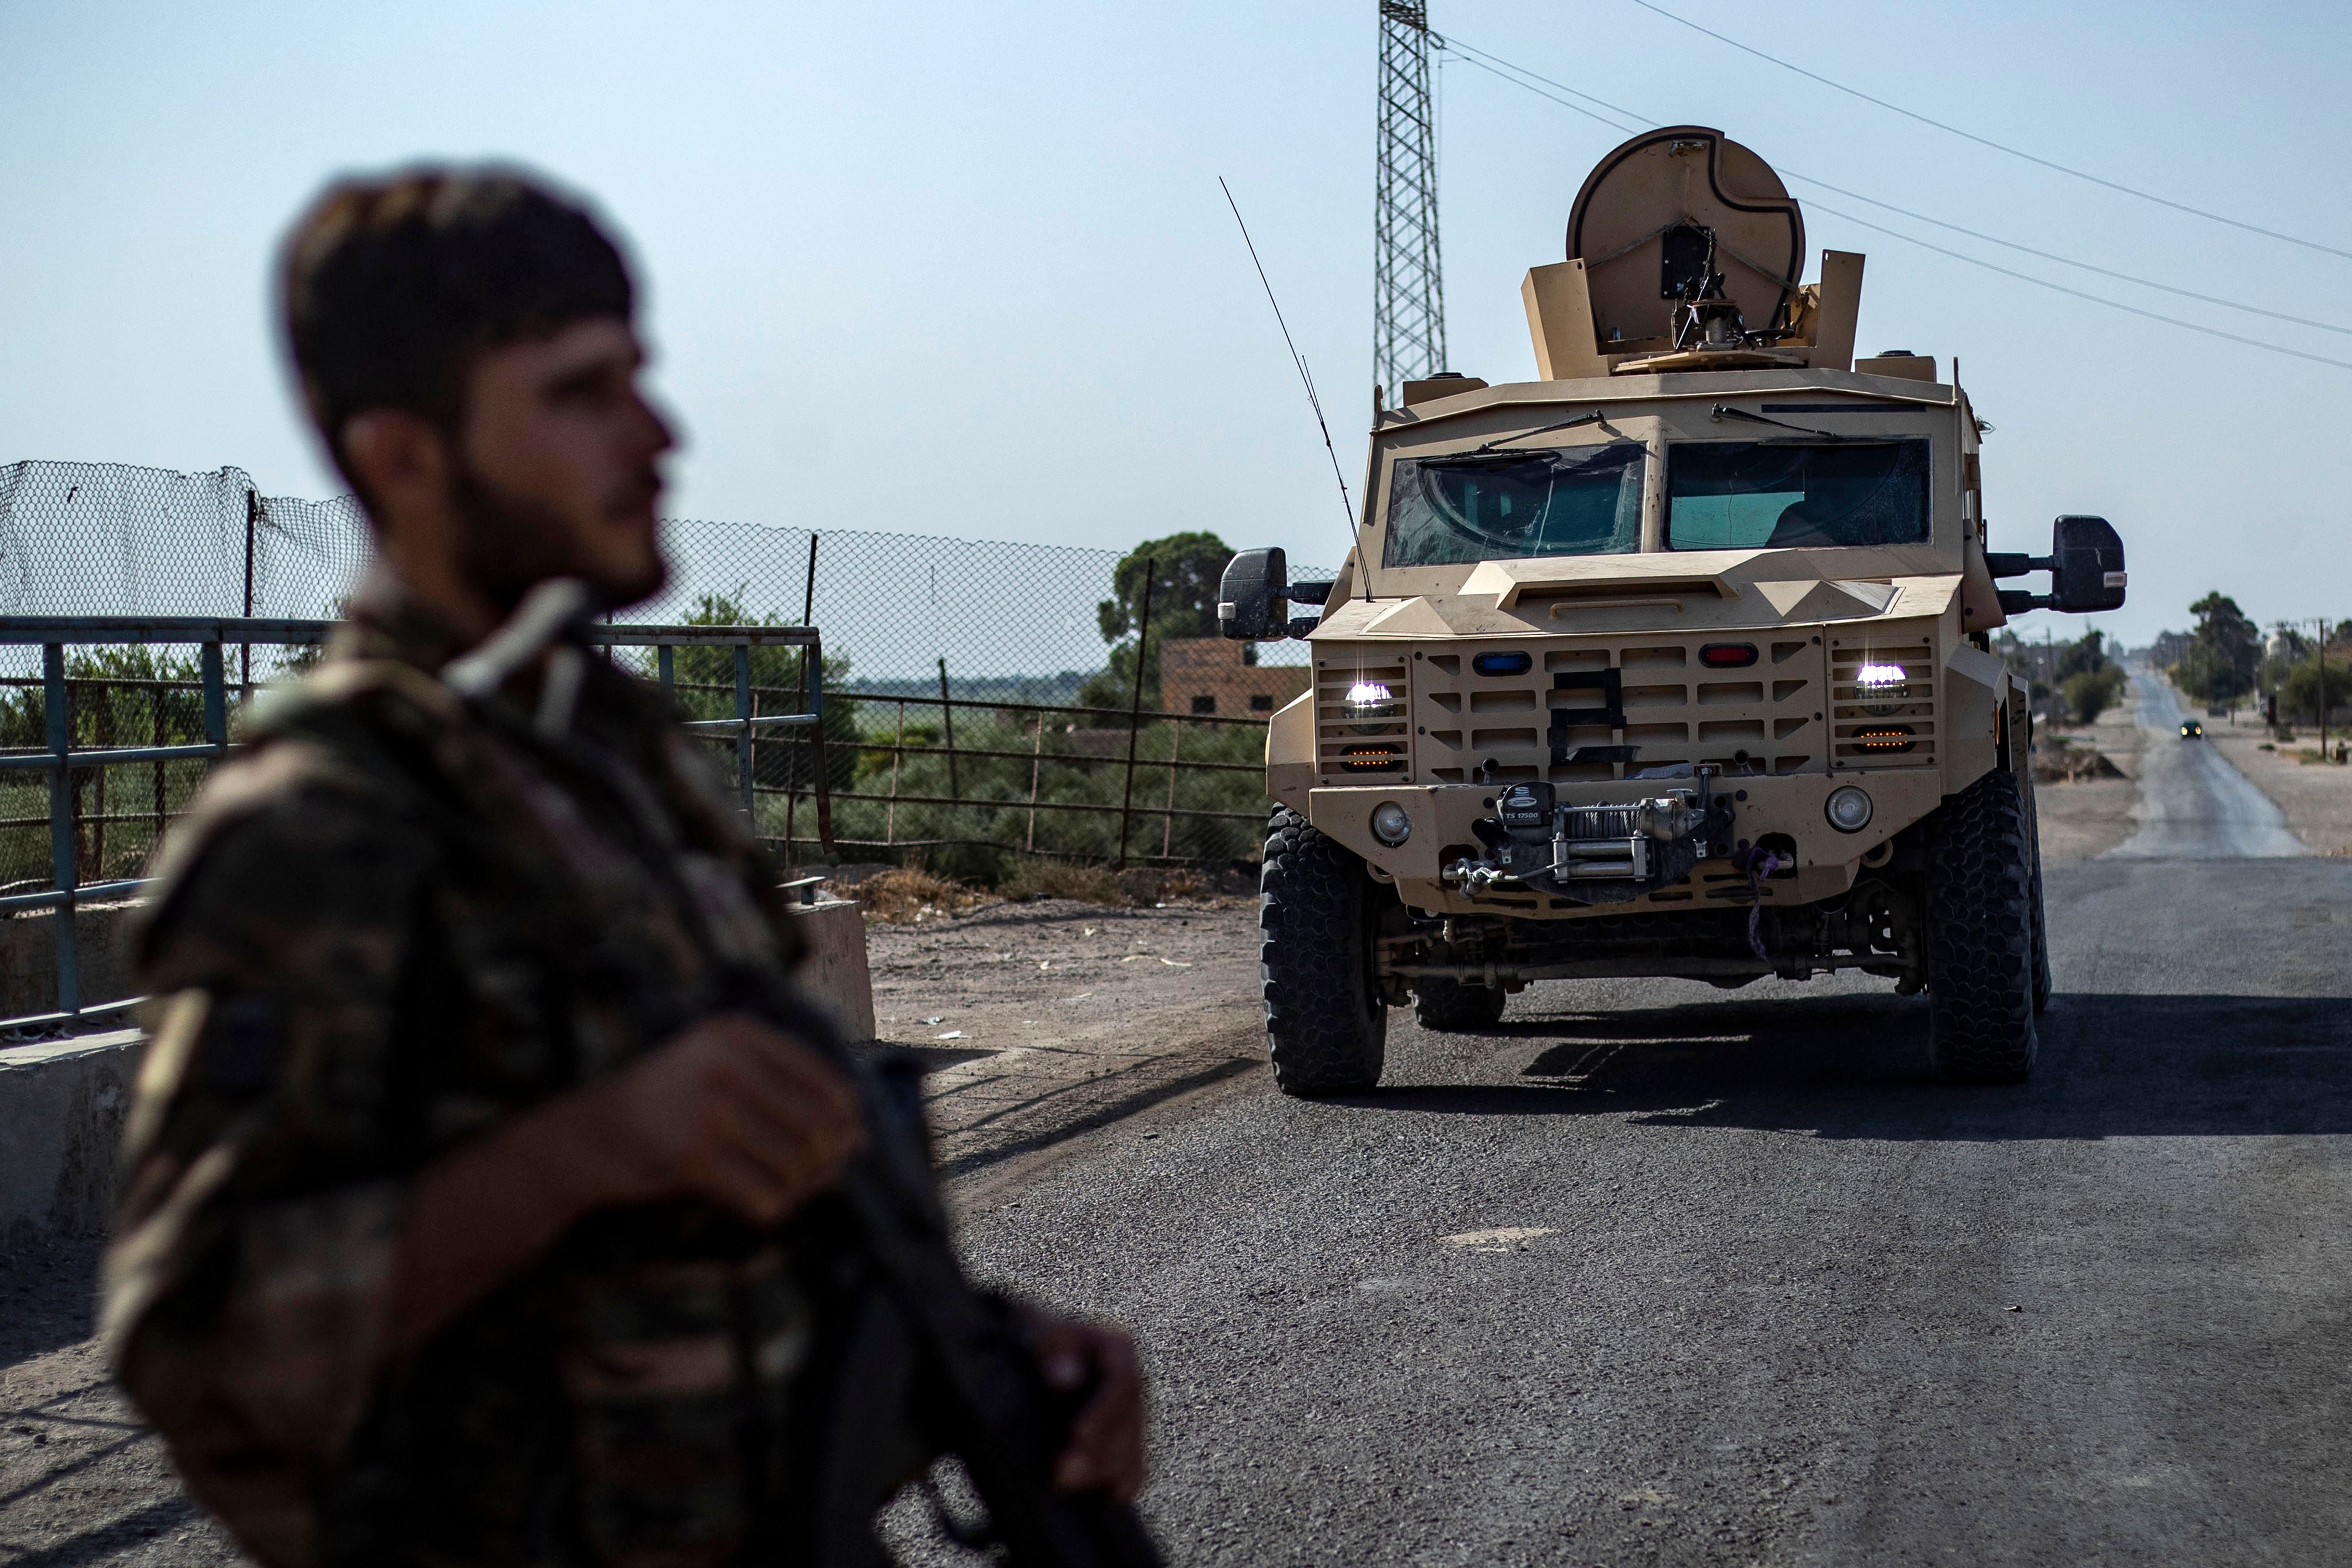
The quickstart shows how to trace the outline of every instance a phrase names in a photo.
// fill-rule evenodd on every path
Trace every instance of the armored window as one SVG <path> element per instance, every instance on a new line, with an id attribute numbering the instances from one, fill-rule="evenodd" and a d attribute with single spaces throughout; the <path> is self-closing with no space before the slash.
<path id="1" fill-rule="evenodd" d="M 1213 694 L 1197 694 L 1191 698 L 1191 711 L 1196 714 L 1214 714 L 1216 710 L 1216 700 Z"/>
<path id="2" fill-rule="evenodd" d="M 1397 459 L 1391 474 L 1384 564 L 1394 566 L 1477 563 L 1484 560 L 1632 552 L 1639 551 L 1645 449 L 1635 442 L 1548 450 L 1513 450 Z"/>
<path id="3" fill-rule="evenodd" d="M 1929 540 L 1929 442 L 1910 439 L 1812 444 L 1775 442 L 1675 444 L 1668 450 L 1667 548 L 1687 550 L 1869 546 L 1922 542 Z"/>

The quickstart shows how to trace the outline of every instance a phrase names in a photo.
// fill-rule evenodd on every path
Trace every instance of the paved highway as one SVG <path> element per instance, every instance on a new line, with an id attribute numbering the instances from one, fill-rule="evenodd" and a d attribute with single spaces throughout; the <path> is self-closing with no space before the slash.
<path id="1" fill-rule="evenodd" d="M 2287 828 L 2280 811 L 2213 747 L 2202 742 L 2182 740 L 2178 731 L 2185 716 L 2171 688 L 2145 666 L 2134 668 L 2132 687 L 2142 739 L 2138 832 L 2108 854 L 2120 857 L 2167 858 L 2275 858 L 2309 855 L 2310 849 Z"/>
<path id="2" fill-rule="evenodd" d="M 1733 994 L 1675 982 L 1537 985 L 1486 1036 L 1432 1037 L 1398 1019 L 1382 1090 L 1339 1103 L 1285 1100 L 1260 1072 L 1105 1135 L 979 1205 L 966 1241 L 982 1270 L 1131 1321 L 1155 1372 L 1157 1479 L 1146 1501 L 1179 1563 L 2306 1563 L 2352 1559 L 2352 1472 L 2343 1448 L 2352 1351 L 2352 1024 L 2342 945 L 2352 919 L 2352 865 L 2280 855 L 2279 833 L 2231 805 L 2253 793 L 2201 747 L 2150 736 L 2147 826 L 2124 854 L 2049 875 L 2056 985 L 2035 1079 L 2022 1088 L 1947 1089 L 1927 1076 L 1921 1007 L 1868 982 L 1762 983 Z M 2143 721 L 2174 724 L 2156 683 L 2142 681 Z"/>

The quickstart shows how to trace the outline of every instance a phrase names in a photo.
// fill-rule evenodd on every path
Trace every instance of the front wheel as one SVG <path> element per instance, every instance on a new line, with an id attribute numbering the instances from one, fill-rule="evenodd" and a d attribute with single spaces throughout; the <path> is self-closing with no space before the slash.
<path id="1" fill-rule="evenodd" d="M 1276 807 L 1270 818 L 1261 876 L 1261 968 L 1266 1034 L 1277 1087 L 1291 1095 L 1316 1096 L 1361 1091 L 1376 1086 L 1383 1066 L 1387 1010 L 1375 987 L 1376 888 L 1359 858 L 1286 807 Z"/>
<path id="2" fill-rule="evenodd" d="M 1946 802 L 1931 820 L 1927 838 L 1927 957 L 1930 1056 L 1940 1077 L 1953 1082 L 2017 1082 L 2030 1075 L 2036 1055 L 2036 938 L 2034 857 L 2028 805 L 2015 773 L 2000 771 L 1986 774 Z"/>

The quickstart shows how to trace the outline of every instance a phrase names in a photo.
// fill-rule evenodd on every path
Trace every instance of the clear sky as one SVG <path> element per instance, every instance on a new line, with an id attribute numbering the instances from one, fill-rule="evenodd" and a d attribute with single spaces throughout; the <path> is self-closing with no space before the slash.
<path id="1" fill-rule="evenodd" d="M 10 0 L 1 6 L 0 456 L 247 468 L 272 494 L 337 490 L 293 416 L 267 326 L 267 261 L 289 216 L 328 174 L 423 156 L 519 159 L 591 194 L 627 236 L 646 281 L 660 390 L 688 432 L 670 510 L 682 516 L 1105 546 L 1191 527 L 1333 564 L 1346 543 L 1330 470 L 1215 181 L 1230 179 L 1330 411 L 1350 486 L 1359 485 L 1369 409 L 1376 3 L 824 6 L 493 3 L 144 5 Z M 2352 616 L 2343 422 L 2352 373 L 2213 340 L 2033 288 L 1859 227 L 1808 205 L 1809 243 L 1869 253 L 1861 345 L 1953 356 L 1992 435 L 1984 468 L 1996 548 L 2044 548 L 2053 513 L 2104 512 L 2132 548 L 2133 605 L 2105 624 L 2139 641 L 2218 586 L 2259 617 Z M 1728 3 L 1665 0 L 1668 9 L 1899 104 L 2115 180 L 2351 251 L 2352 8 L 2314 5 Z M 1958 140 L 1752 59 L 1626 1 L 1433 0 L 1436 29 L 1655 121 L 1714 123 L 1784 167 L 2002 238 L 2285 314 L 2352 329 L 2352 263 L 2152 206 Z M 1443 69 L 1441 193 L 1453 369 L 1503 382 L 1534 375 L 1517 290 L 1527 267 L 1559 258 L 1567 209 L 1586 171 L 1621 135 L 1456 61 Z M 1840 209 L 2137 306 L 2352 363 L 2352 337 L 2166 297 L 1822 195 Z"/>

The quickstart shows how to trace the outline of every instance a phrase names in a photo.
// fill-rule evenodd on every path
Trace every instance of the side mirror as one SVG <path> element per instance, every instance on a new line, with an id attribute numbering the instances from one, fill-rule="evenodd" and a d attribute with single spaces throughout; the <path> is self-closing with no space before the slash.
<path id="1" fill-rule="evenodd" d="M 2078 614 L 2111 611 L 2124 606 L 2127 584 L 2124 547 L 2118 534 L 2105 520 L 2097 516 L 2071 515 L 2057 517 L 2053 528 L 2053 603 L 2060 611 Z"/>
<path id="2" fill-rule="evenodd" d="M 2127 582 L 2123 542 L 2112 526 L 2102 517 L 2066 514 L 2054 521 L 2053 555 L 2038 559 L 2022 553 L 1988 552 L 1985 561 L 1995 578 L 2020 576 L 2037 571 L 2050 571 L 2053 577 L 2053 593 L 2041 596 L 2021 590 L 2000 590 L 1998 597 L 2005 614 L 2013 616 L 2039 608 L 2054 608 L 2065 613 L 2084 614 L 2114 610 L 2125 605 Z"/>
<path id="3" fill-rule="evenodd" d="M 1288 635 L 1286 563 L 1285 551 L 1276 547 L 1241 552 L 1230 562 L 1221 579 L 1217 614 L 1220 633 L 1225 639 L 1244 641 L 1277 640 Z"/>

